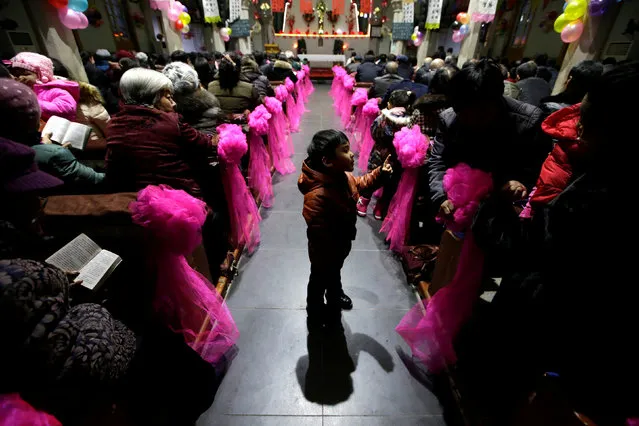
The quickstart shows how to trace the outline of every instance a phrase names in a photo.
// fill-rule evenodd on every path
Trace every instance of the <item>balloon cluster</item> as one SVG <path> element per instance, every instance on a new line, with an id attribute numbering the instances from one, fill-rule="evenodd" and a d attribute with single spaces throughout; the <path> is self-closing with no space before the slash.
<path id="1" fill-rule="evenodd" d="M 230 35 L 232 34 L 232 30 L 229 26 L 221 28 L 219 32 L 221 37 L 224 42 L 228 42 L 230 39 Z"/>
<path id="2" fill-rule="evenodd" d="M 563 13 L 557 17 L 554 23 L 554 30 L 561 34 L 562 41 L 566 43 L 571 43 L 578 40 L 583 32 L 584 27 L 583 20 L 587 13 L 591 16 L 600 16 L 604 14 L 609 6 L 615 0 L 568 0 L 564 5 Z"/>
<path id="3" fill-rule="evenodd" d="M 423 33 L 419 30 L 419 26 L 415 26 L 413 34 L 411 35 L 411 39 L 413 43 L 415 46 L 419 46 L 422 44 L 423 40 Z"/>
<path id="4" fill-rule="evenodd" d="M 83 29 L 88 27 L 89 23 L 87 16 L 81 13 L 88 9 L 88 0 L 48 0 L 51 5 L 58 9 L 58 16 L 62 24 L 69 29 Z"/>
<path id="5" fill-rule="evenodd" d="M 180 2 L 176 0 L 151 0 L 150 5 L 152 9 L 161 10 L 166 12 L 167 19 L 173 23 L 175 29 L 185 34 L 190 31 L 189 25 L 191 21 L 191 18 L 188 12 L 188 8 Z"/>
<path id="6" fill-rule="evenodd" d="M 469 22 L 470 24 L 470 14 L 463 12 L 457 13 L 456 20 L 450 25 L 453 30 L 452 40 L 456 43 L 460 43 L 467 35 L 470 31 Z"/>

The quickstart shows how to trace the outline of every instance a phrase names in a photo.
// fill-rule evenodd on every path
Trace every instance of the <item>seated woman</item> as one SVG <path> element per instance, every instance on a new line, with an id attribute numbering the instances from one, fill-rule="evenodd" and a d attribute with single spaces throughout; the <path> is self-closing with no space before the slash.
<path id="1" fill-rule="evenodd" d="M 451 80 L 458 70 L 455 66 L 448 65 L 437 70 L 430 81 L 429 89 L 429 93 L 418 98 L 413 105 L 414 109 L 414 114 L 417 114 L 416 124 L 420 126 L 422 133 L 432 138 L 434 137 L 437 129 L 437 125 L 439 118 L 439 114 L 450 106 L 447 96 L 448 88 Z"/>
<path id="2" fill-rule="evenodd" d="M 118 113 L 112 117 L 107 128 L 106 180 L 110 189 L 118 192 L 135 191 L 142 189 L 149 185 L 166 184 L 175 189 L 181 189 L 197 198 L 206 199 L 198 176 L 209 164 L 208 157 L 216 151 L 211 136 L 197 131 L 181 120 L 174 110 L 176 105 L 173 99 L 173 84 L 166 76 L 155 71 L 141 68 L 135 68 L 126 72 L 121 79 L 120 88 L 124 104 Z"/>
<path id="3" fill-rule="evenodd" d="M 206 133 L 214 133 L 219 120 L 222 118 L 222 111 L 220 107 L 220 103 L 214 95 L 201 87 L 198 73 L 190 66 L 182 62 L 172 62 L 164 68 L 163 73 L 173 83 L 173 94 L 176 105 L 176 111 L 183 116 L 184 121 L 195 128 Z"/>
<path id="4" fill-rule="evenodd" d="M 106 129 L 110 116 L 105 107 L 105 102 L 98 88 L 90 84 L 83 82 L 79 82 L 80 92 L 76 121 L 92 128 L 91 135 L 84 150 L 76 154 L 86 165 L 89 160 L 92 166 L 95 165 L 103 166 L 106 149 Z"/>
<path id="5" fill-rule="evenodd" d="M 240 79 L 255 86 L 261 99 L 267 96 L 274 96 L 274 91 L 270 84 L 268 78 L 261 73 L 258 64 L 248 56 L 243 56 L 241 63 L 241 72 Z"/>
<path id="6" fill-rule="evenodd" d="M 208 91 L 215 95 L 219 101 L 223 112 L 228 115 L 235 114 L 247 114 L 255 108 L 260 103 L 259 94 L 255 86 L 240 80 L 241 70 L 239 58 L 235 54 L 231 53 L 223 56 L 219 66 L 219 78 L 209 84 Z"/>
<path id="7" fill-rule="evenodd" d="M 0 113 L 4 120 L 0 124 L 0 137 L 32 147 L 35 152 L 35 160 L 38 167 L 64 181 L 65 185 L 58 190 L 65 193 L 94 193 L 102 191 L 104 175 L 80 163 L 74 155 L 68 148 L 51 142 L 47 134 L 40 137 L 38 130 L 40 123 L 40 107 L 35 93 L 22 83 L 7 79 L 0 79 L 0 85 L 4 90 L 0 92 Z"/>

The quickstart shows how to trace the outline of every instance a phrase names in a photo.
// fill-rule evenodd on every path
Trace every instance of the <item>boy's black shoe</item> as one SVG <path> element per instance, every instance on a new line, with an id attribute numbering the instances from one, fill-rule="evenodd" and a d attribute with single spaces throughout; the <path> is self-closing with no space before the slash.
<path id="1" fill-rule="evenodd" d="M 342 310 L 350 310 L 353 308 L 353 304 L 351 298 L 344 294 L 342 294 L 338 300 L 339 301 L 339 305 Z"/>

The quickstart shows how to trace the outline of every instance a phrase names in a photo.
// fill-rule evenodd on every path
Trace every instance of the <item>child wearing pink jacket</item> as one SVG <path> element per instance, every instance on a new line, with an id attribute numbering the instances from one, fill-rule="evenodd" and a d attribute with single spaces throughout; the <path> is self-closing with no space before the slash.
<path id="1" fill-rule="evenodd" d="M 11 59 L 11 74 L 19 81 L 32 88 L 36 94 L 41 110 L 42 118 L 45 122 L 52 116 L 56 115 L 67 119 L 71 121 L 75 121 L 77 106 L 77 102 L 79 98 L 79 86 L 77 82 L 55 78 L 53 72 L 53 63 L 48 57 L 32 52 L 21 52 Z"/>

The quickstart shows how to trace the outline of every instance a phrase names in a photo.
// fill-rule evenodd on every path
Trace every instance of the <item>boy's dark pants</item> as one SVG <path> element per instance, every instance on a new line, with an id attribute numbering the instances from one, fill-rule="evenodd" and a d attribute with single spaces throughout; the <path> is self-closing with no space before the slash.
<path id="1" fill-rule="evenodd" d="M 317 232 L 308 231 L 308 247 L 311 269 L 307 292 L 307 310 L 309 317 L 321 315 L 324 305 L 324 297 L 326 297 L 328 311 L 340 312 L 339 299 L 343 293 L 341 279 L 341 269 L 351 249 L 352 241 L 332 235 L 327 235 L 328 231 L 322 235 Z"/>

